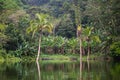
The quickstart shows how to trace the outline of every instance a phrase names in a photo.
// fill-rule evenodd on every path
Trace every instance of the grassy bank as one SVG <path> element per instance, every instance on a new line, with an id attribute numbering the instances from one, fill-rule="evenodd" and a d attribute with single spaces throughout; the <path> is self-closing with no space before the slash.
<path id="1" fill-rule="evenodd" d="M 46 54 L 41 54 L 40 59 L 42 61 L 46 61 L 49 62 L 49 61 L 53 62 L 51 61 L 56 62 L 67 62 L 80 61 L 80 55 L 78 54 L 51 54 L 53 55 L 49 54 L 50 55 Z M 112 58 L 106 55 L 98 53 L 90 55 L 90 59 L 88 60 L 108 60 L 112 59 Z M 37 58 L 35 57 L 27 57 L 24 59 L 31 59 L 33 61 Z M 87 61 L 87 56 L 83 56 L 82 59 L 83 61 Z"/>
<path id="2" fill-rule="evenodd" d="M 4 56 L 0 56 L 0 60 L 1 64 L 3 62 L 12 62 L 13 63 L 22 61 L 22 59 L 18 57 L 15 57 L 10 55 L 6 55 Z"/>
<path id="3" fill-rule="evenodd" d="M 58 55 L 60 54 L 50 55 L 42 54 L 40 57 L 40 62 L 46 62 L 44 63 L 51 62 L 55 63 L 60 62 L 58 63 L 65 62 L 76 62 L 80 60 L 79 56 L 80 58 L 79 54 L 75 54 L 61 55 L 62 54 Z M 21 61 L 25 62 L 23 61 L 28 62 L 32 62 L 36 60 L 36 58 L 34 55 L 33 57 L 27 56 L 21 57 L 21 58 L 8 55 L 7 55 L 4 57 L 0 56 L 0 62 L 19 62 Z M 106 55 L 102 55 L 94 54 L 95 55 L 90 55 L 90 60 L 104 60 L 108 58 L 104 56 Z M 83 58 L 83 61 L 85 61 L 87 60 L 87 56 L 83 56 L 82 60 Z"/>

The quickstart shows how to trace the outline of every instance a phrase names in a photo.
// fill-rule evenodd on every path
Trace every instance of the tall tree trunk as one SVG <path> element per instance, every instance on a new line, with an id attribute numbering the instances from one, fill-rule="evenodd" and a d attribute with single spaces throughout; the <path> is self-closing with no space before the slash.
<path id="1" fill-rule="evenodd" d="M 38 53 L 37 56 L 36 61 L 40 60 L 39 59 L 41 48 L 40 50 L 41 46 L 41 42 L 42 32 L 40 32 L 39 41 Z"/>
<path id="2" fill-rule="evenodd" d="M 80 60 L 82 60 L 82 39 L 80 37 Z"/>

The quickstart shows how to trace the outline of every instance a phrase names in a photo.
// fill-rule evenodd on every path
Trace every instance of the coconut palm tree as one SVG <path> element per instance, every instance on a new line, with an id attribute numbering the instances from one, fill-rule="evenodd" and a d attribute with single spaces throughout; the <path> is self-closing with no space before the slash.
<path id="1" fill-rule="evenodd" d="M 40 52 L 41 45 L 41 41 L 42 33 L 46 31 L 51 33 L 53 28 L 53 25 L 52 24 L 48 22 L 48 18 L 49 16 L 45 14 L 38 14 L 38 12 L 36 15 L 36 19 L 32 20 L 30 23 L 30 27 L 27 28 L 27 32 L 29 33 L 33 33 L 32 38 L 36 32 L 39 32 L 39 41 L 38 52 L 36 60 L 37 62 L 39 60 Z"/>

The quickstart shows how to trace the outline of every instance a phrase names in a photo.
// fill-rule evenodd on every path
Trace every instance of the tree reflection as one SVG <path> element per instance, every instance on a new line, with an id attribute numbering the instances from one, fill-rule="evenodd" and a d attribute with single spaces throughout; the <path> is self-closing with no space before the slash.
<path id="1" fill-rule="evenodd" d="M 26 62 L 22 62 L 13 64 L 9 63 L 0 64 L 0 80 L 120 80 L 120 75 L 119 77 L 120 69 L 120 63 L 114 63 L 109 62 L 109 63 L 104 61 L 98 62 L 100 61 L 93 61 L 87 60 L 89 61 L 83 61 L 83 63 L 82 60 L 80 62 L 72 63 L 61 63 L 57 64 L 49 63 L 45 63 L 45 64 L 37 62 L 33 63 L 35 62 L 30 63 Z"/>
<path id="2" fill-rule="evenodd" d="M 40 68 L 39 62 L 37 61 L 36 61 L 38 73 L 38 80 L 41 80 Z"/>
<path id="3" fill-rule="evenodd" d="M 80 59 L 80 80 L 82 80 L 82 59 Z"/>
<path id="4" fill-rule="evenodd" d="M 89 60 L 87 60 L 87 64 L 88 74 L 87 72 L 88 76 L 88 80 L 90 80 L 90 65 Z"/>
<path id="5" fill-rule="evenodd" d="M 90 61 L 88 59 L 87 62 L 82 62 L 84 61 L 80 60 L 80 79 L 78 80 L 91 80 L 90 73 L 91 73 L 90 70 Z M 87 74 L 87 76 L 84 75 Z"/>

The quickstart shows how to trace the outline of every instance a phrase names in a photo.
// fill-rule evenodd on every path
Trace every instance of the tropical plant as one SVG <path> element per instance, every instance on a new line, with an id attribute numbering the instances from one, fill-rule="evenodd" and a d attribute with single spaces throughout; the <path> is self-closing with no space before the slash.
<path id="1" fill-rule="evenodd" d="M 54 45 L 55 47 L 59 47 L 59 48 L 63 46 L 65 43 L 65 38 L 64 38 L 60 36 L 56 36 L 54 39 Z"/>
<path id="2" fill-rule="evenodd" d="M 87 27 L 83 29 L 83 34 L 87 42 L 88 48 L 88 54 L 87 59 L 89 59 L 90 49 L 90 38 L 92 31 L 93 28 L 91 27 Z"/>
<path id="3" fill-rule="evenodd" d="M 92 34 L 93 27 L 87 27 L 83 29 L 83 33 L 85 41 L 87 42 L 87 48 L 88 46 L 87 50 L 88 48 L 88 52 L 87 61 L 89 59 L 90 51 L 91 44 L 92 45 L 96 43 L 100 43 L 101 42 L 99 36 Z"/>
<path id="4" fill-rule="evenodd" d="M 72 49 L 72 53 L 75 53 L 75 49 L 77 48 L 78 44 L 78 40 L 74 38 L 72 38 L 67 41 L 67 46 Z"/>
<path id="5" fill-rule="evenodd" d="M 120 56 L 120 41 L 112 43 L 112 45 L 110 47 L 110 52 L 111 50 L 110 55 L 115 58 L 119 58 Z"/>
<path id="6" fill-rule="evenodd" d="M 50 47 L 54 47 L 54 41 L 53 36 L 49 36 L 45 37 L 47 36 L 42 36 L 42 40 L 41 47 L 43 48 Z"/>
<path id="7" fill-rule="evenodd" d="M 4 45 L 5 45 L 8 40 L 8 36 L 6 34 L 5 36 L 6 25 L 0 23 L 0 50 L 3 46 Z"/>
<path id="8" fill-rule="evenodd" d="M 38 52 L 36 60 L 37 62 L 39 60 L 40 52 L 41 45 L 41 41 L 42 33 L 48 31 L 46 32 L 50 32 L 51 34 L 53 27 L 53 25 L 52 24 L 48 22 L 48 18 L 49 16 L 45 14 L 38 14 L 37 12 L 36 17 L 36 19 L 32 20 L 30 23 L 30 27 L 27 28 L 27 32 L 30 33 L 32 33 L 32 38 L 36 32 L 39 32 L 39 43 Z"/>

